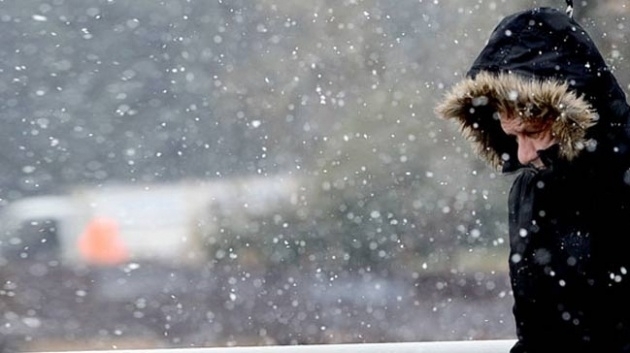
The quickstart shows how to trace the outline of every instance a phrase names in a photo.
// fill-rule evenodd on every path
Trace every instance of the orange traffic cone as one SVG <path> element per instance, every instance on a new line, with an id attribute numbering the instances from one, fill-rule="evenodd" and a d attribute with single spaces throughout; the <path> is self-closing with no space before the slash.
<path id="1" fill-rule="evenodd" d="M 129 257 L 128 251 L 120 236 L 117 222 L 113 219 L 102 217 L 98 217 L 91 220 L 78 240 L 78 248 L 85 261 L 94 265 L 116 265 L 127 261 Z"/>

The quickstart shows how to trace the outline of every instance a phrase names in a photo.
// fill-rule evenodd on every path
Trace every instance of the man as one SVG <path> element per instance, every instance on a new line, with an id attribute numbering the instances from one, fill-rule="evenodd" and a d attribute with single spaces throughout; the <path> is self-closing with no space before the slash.
<path id="1" fill-rule="evenodd" d="M 572 352 L 613 353 L 630 351 L 630 172 L 629 107 L 624 93 L 588 34 L 565 12 L 549 8 L 536 8 L 508 16 L 500 22 L 463 80 L 450 89 L 435 110 L 439 116 L 456 121 L 478 155 L 503 173 L 516 173 L 508 198 L 510 247 L 509 267 L 514 299 L 513 312 L 516 324 L 517 341 L 511 353 Z"/>

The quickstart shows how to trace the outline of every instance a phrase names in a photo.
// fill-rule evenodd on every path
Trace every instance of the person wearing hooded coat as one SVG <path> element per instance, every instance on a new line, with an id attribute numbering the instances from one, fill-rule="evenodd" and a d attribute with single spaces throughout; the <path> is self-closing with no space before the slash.
<path id="1" fill-rule="evenodd" d="M 495 28 L 488 41 L 468 71 L 465 78 L 448 90 L 435 111 L 441 118 L 456 120 L 464 137 L 469 140 L 478 155 L 499 171 L 514 176 L 508 199 L 509 243 L 509 272 L 514 302 L 513 307 L 517 340 L 510 353 L 571 352 L 588 352 L 601 353 L 630 352 L 630 163 L 630 110 L 624 93 L 590 36 L 572 17 L 572 2 L 566 12 L 543 6 L 506 16 Z M 554 138 L 549 147 L 536 151 L 541 167 L 519 161 L 519 141 L 502 129 L 501 114 L 518 117 L 527 126 L 544 126 Z"/>

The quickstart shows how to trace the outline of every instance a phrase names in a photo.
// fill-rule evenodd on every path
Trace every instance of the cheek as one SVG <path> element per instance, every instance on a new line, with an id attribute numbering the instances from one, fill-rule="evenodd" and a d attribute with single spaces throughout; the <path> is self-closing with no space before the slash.
<path id="1" fill-rule="evenodd" d="M 535 144 L 537 149 L 539 150 L 546 149 L 551 146 L 557 142 L 554 136 L 550 133 L 536 140 Z"/>

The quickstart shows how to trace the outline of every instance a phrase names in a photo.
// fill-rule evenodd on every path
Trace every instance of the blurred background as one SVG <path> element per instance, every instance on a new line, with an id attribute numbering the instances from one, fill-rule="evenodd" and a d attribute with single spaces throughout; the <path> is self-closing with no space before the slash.
<path id="1" fill-rule="evenodd" d="M 71 350 L 495 339 L 512 338 L 511 295 L 507 278 L 506 194 L 512 177 L 497 174 L 474 156 L 454 125 L 437 119 L 432 110 L 447 88 L 459 81 L 499 20 L 508 13 L 536 6 L 566 7 L 564 1 L 346 0 L 279 1 L 275 0 L 47 0 L 0 1 L 0 308 L 0 345 L 3 351 Z M 625 1 L 577 1 L 575 16 L 591 34 L 625 89 L 630 81 L 627 60 L 630 11 Z"/>

